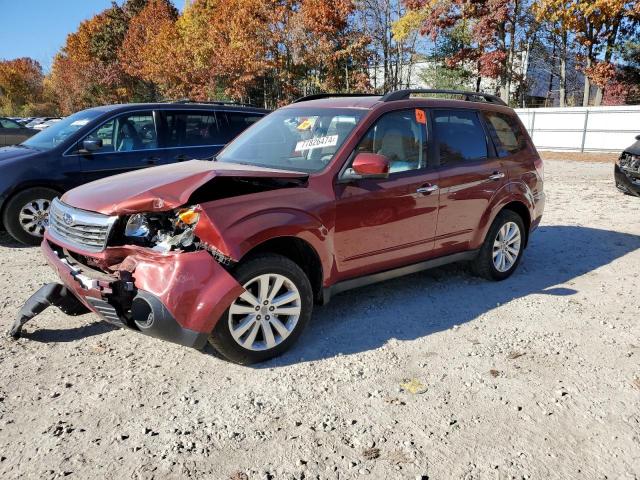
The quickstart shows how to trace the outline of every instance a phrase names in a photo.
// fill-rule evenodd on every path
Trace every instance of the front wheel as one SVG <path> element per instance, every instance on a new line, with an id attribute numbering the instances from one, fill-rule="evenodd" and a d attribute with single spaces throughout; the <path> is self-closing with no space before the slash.
<path id="1" fill-rule="evenodd" d="M 42 241 L 45 229 L 48 225 L 49 209 L 52 200 L 60 194 L 56 191 L 48 188 L 40 187 L 23 190 L 17 194 L 8 201 L 5 208 L 3 221 L 5 228 L 12 237 L 22 243 L 28 245 L 39 245 Z"/>
<path id="2" fill-rule="evenodd" d="M 266 360 L 281 354 L 295 342 L 310 319 L 313 306 L 313 297 L 311 285 L 305 273 L 296 263 L 281 255 L 265 254 L 251 259 L 239 265 L 234 273 L 235 278 L 245 288 L 245 292 L 235 299 L 219 320 L 209 339 L 212 346 L 223 356 L 232 362 L 246 365 Z"/>
<path id="3" fill-rule="evenodd" d="M 524 224 L 522 218 L 516 213 L 510 210 L 503 210 L 497 216 L 490 228 L 483 244 L 477 256 L 472 265 L 473 271 L 479 276 L 492 280 L 503 280 L 509 277 L 516 269 L 521 259 L 524 247 Z"/>

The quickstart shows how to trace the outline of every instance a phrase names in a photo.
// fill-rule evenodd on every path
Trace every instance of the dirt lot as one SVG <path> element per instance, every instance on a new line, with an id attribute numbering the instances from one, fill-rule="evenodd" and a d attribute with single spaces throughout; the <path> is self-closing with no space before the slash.
<path id="1" fill-rule="evenodd" d="M 332 479 L 373 478 L 377 479 L 640 478 L 640 199 L 622 195 L 614 189 L 610 164 L 550 161 L 546 162 L 548 201 L 544 223 L 532 240 L 519 271 L 504 283 L 491 283 L 469 276 L 462 266 L 452 266 L 342 294 L 318 311 L 298 346 L 280 359 L 253 369 L 232 365 L 212 356 L 109 327 L 90 315 L 69 319 L 53 309 L 26 326 L 27 336 L 19 341 L 0 340 L 0 478 L 91 478 Z M 42 283 L 56 279 L 36 248 L 18 248 L 3 237 L 0 249 L 0 327 L 6 331 L 23 301 Z"/>

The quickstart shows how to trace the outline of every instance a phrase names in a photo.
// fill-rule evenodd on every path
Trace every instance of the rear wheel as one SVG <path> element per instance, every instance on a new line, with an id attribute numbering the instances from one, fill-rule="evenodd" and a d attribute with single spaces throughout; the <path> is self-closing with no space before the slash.
<path id="1" fill-rule="evenodd" d="M 492 280 L 503 280 L 509 277 L 516 269 L 521 259 L 524 246 L 524 224 L 521 217 L 516 213 L 510 210 L 503 210 L 497 216 L 490 228 L 483 244 L 472 266 L 474 273 L 482 277 Z"/>
<path id="2" fill-rule="evenodd" d="M 286 257 L 273 254 L 265 254 L 251 259 L 239 265 L 235 272 L 235 277 L 246 291 L 236 298 L 219 320 L 209 340 L 212 345 L 219 353 L 232 362 L 246 365 L 270 359 L 282 353 L 295 342 L 310 319 L 313 306 L 312 288 L 306 275 L 298 265 Z"/>
<path id="3" fill-rule="evenodd" d="M 49 209 L 52 200 L 60 194 L 56 190 L 39 187 L 27 189 L 15 195 L 8 201 L 4 212 L 3 221 L 5 228 L 12 237 L 23 244 L 30 245 L 36 245 L 41 244 L 45 229 L 48 225 L 49 218 Z"/>

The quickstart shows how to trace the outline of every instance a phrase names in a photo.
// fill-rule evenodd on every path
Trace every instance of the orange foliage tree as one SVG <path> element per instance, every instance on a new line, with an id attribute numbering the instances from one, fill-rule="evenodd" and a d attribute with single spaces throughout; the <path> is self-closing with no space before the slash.
<path id="1" fill-rule="evenodd" d="M 44 78 L 41 66 L 38 62 L 30 58 L 23 57 L 11 60 L 0 61 L 0 108 L 3 114 L 8 115 L 12 115 L 21 114 L 24 107 L 37 102 L 40 98 L 43 90 L 43 80 Z"/>

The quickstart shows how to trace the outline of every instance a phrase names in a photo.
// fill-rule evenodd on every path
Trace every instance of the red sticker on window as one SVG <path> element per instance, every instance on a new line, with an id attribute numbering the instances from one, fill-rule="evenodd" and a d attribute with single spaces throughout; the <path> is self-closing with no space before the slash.
<path id="1" fill-rule="evenodd" d="M 415 111 L 416 121 L 421 124 L 426 124 L 426 115 L 424 111 L 420 109 L 415 109 Z"/>

